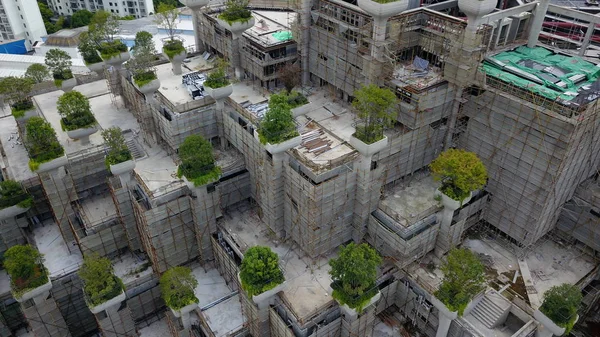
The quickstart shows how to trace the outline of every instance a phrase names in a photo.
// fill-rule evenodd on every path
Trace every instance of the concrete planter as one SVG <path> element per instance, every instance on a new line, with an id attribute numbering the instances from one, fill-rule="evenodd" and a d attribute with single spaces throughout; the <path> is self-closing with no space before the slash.
<path id="1" fill-rule="evenodd" d="M 172 65 L 172 68 L 173 74 L 178 75 L 182 74 L 182 71 L 181 66 L 183 61 L 187 56 L 187 51 L 184 50 L 178 54 L 174 55 L 173 58 L 169 58 L 169 56 L 163 51 L 164 56 L 168 59 L 169 59 Z"/>
<path id="2" fill-rule="evenodd" d="M 310 102 L 308 103 L 297 107 L 291 110 L 292 113 L 294 118 L 298 117 L 299 116 L 304 115 L 311 111 L 311 106 Z"/>
<path id="3" fill-rule="evenodd" d="M 38 114 L 36 109 L 35 107 L 25 112 L 25 114 L 21 117 L 15 117 L 16 120 L 25 122 L 26 121 L 33 117 L 38 116 Z"/>
<path id="4" fill-rule="evenodd" d="M 497 4 L 497 0 L 458 0 L 458 6 L 461 11 L 467 16 L 468 20 L 468 26 L 477 26 L 478 21 L 481 17 L 490 13 L 494 10 Z"/>
<path id="5" fill-rule="evenodd" d="M 83 144 L 89 144 L 89 136 L 97 132 L 98 131 L 97 126 L 91 126 L 93 127 L 84 128 L 68 131 L 67 130 L 67 135 L 71 138 L 76 140 L 80 140 L 82 145 Z"/>
<path id="6" fill-rule="evenodd" d="M 184 0 L 182 1 L 184 5 L 194 10 L 200 9 L 202 7 L 206 6 L 209 2 L 209 0 Z"/>
<path id="7" fill-rule="evenodd" d="M 357 318 L 359 314 L 356 310 L 349 307 L 345 304 L 344 305 L 340 305 L 340 308 L 344 315 L 348 318 L 356 319 Z M 381 293 L 377 291 L 377 294 L 372 297 L 369 301 L 362 309 L 366 308 L 375 303 L 381 298 Z"/>
<path id="8" fill-rule="evenodd" d="M 405 0 L 400 0 L 393 2 L 383 4 L 370 0 L 358 0 L 358 6 L 363 10 L 375 18 L 388 18 L 392 16 L 396 15 L 408 9 L 409 1 Z"/>
<path id="9" fill-rule="evenodd" d="M 111 299 L 106 301 L 93 307 L 88 304 L 88 306 L 90 310 L 93 314 L 97 314 L 108 309 L 109 309 L 114 306 L 119 305 L 126 299 L 126 294 L 122 291 L 119 295 Z"/>
<path id="10" fill-rule="evenodd" d="M 33 299 L 37 304 L 41 302 L 46 299 L 49 293 L 52 288 L 52 284 L 49 278 L 47 283 L 36 288 L 30 290 L 24 293 L 19 297 L 15 296 L 15 300 L 20 303 Z"/>
<path id="11" fill-rule="evenodd" d="M 248 21 L 244 22 L 238 21 L 231 24 L 228 22 L 217 17 L 216 19 L 220 26 L 226 29 L 232 33 L 233 39 L 237 39 L 241 36 L 243 32 L 253 27 L 255 23 L 255 18 L 251 17 Z"/>
<path id="12" fill-rule="evenodd" d="M 75 78 L 73 76 L 73 78 L 65 80 L 62 81 L 60 88 L 62 91 L 67 92 L 71 91 L 77 84 L 77 82 Z"/>
<path id="13" fill-rule="evenodd" d="M 221 100 L 225 98 L 230 96 L 233 92 L 233 87 L 231 84 L 224 87 L 216 88 L 212 88 L 207 86 L 203 86 L 208 95 L 212 97 L 213 99 L 217 100 Z"/>
<path id="14" fill-rule="evenodd" d="M 47 172 L 58 168 L 64 166 L 68 164 L 68 160 L 66 156 L 64 155 L 62 156 L 47 162 L 40 164 L 36 172 L 41 173 Z"/>
<path id="15" fill-rule="evenodd" d="M 275 287 L 260 294 L 253 296 L 252 299 L 254 303 L 260 306 L 266 302 L 275 295 L 286 288 L 286 283 L 285 281 Z M 240 283 L 241 285 L 241 280 Z"/>
<path id="16" fill-rule="evenodd" d="M 141 87 L 140 87 L 134 82 L 135 87 L 142 93 L 145 95 L 148 95 L 153 93 L 159 89 L 160 87 L 160 81 L 159 79 L 155 79 L 145 85 Z"/>
<path id="17" fill-rule="evenodd" d="M 92 72 L 99 74 L 104 70 L 104 62 L 97 62 L 99 63 L 88 64 L 86 65 L 88 69 Z"/>
<path id="18" fill-rule="evenodd" d="M 193 303 L 191 304 L 186 306 L 178 310 L 175 310 L 171 308 L 170 309 L 175 317 L 179 318 L 187 314 L 188 314 L 197 308 L 198 308 L 198 303 Z"/>
<path id="19" fill-rule="evenodd" d="M 469 202 L 472 198 L 472 193 L 470 193 L 468 197 L 461 201 L 458 201 L 453 199 L 446 195 L 438 189 L 437 191 L 436 189 L 436 195 L 440 195 L 442 199 L 442 205 L 446 208 L 453 210 L 459 209 L 460 208 L 465 204 Z"/>
<path id="20" fill-rule="evenodd" d="M 121 52 L 120 54 L 105 60 L 104 61 L 106 65 L 112 66 L 118 68 L 120 68 L 123 63 L 130 59 L 130 55 L 129 52 Z"/>
<path id="21" fill-rule="evenodd" d="M 451 311 L 446 307 L 447 306 L 435 297 L 433 295 L 430 300 L 430 301 L 436 309 L 438 309 L 440 313 L 444 315 L 446 317 L 451 319 L 452 320 L 457 318 L 458 316 L 458 312 L 456 311 Z"/>
<path id="22" fill-rule="evenodd" d="M 14 205 L 14 206 L 7 207 L 0 210 L 0 220 L 12 218 L 23 213 L 27 212 L 30 208 L 31 207 L 22 208 L 24 207 L 19 207 L 18 205 Z"/>
<path id="23" fill-rule="evenodd" d="M 362 141 L 354 136 L 351 136 L 349 143 L 361 154 L 367 157 L 369 157 L 378 152 L 384 149 L 388 144 L 388 139 L 385 135 L 383 139 L 371 144 L 367 144 Z"/>
<path id="24" fill-rule="evenodd" d="M 125 173 L 128 173 L 134 170 L 136 164 L 133 160 L 129 160 L 124 162 L 112 165 L 109 166 L 110 170 L 113 175 L 121 175 Z"/>
<path id="25" fill-rule="evenodd" d="M 550 337 L 554 335 L 557 336 L 562 336 L 565 332 L 566 329 L 555 324 L 552 320 L 539 310 L 535 310 L 533 317 L 540 323 L 541 327 L 538 328 L 538 332 L 537 336 L 546 337 Z M 576 316 L 575 324 L 577 322 L 580 316 Z"/>
<path id="26" fill-rule="evenodd" d="M 283 142 L 275 144 L 268 143 L 264 145 L 267 151 L 272 154 L 276 154 L 284 152 L 290 149 L 301 145 L 302 141 L 302 137 L 300 135 L 293 138 L 287 140 Z M 258 133 L 255 129 L 254 134 L 256 140 L 260 141 L 259 138 Z"/>

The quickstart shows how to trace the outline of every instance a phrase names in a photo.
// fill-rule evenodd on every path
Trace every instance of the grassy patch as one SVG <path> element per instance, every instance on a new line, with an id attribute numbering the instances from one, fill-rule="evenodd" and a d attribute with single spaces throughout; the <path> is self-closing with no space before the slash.
<path id="1" fill-rule="evenodd" d="M 119 40 L 115 40 L 110 42 L 101 42 L 99 49 L 100 53 L 103 60 L 108 60 L 118 56 L 122 53 L 127 52 L 128 50 L 127 46 Z"/>
<path id="2" fill-rule="evenodd" d="M 185 176 L 187 177 L 185 178 L 194 183 L 194 186 L 201 186 L 215 181 L 219 179 L 221 174 L 221 170 L 220 167 L 216 166 L 213 169 L 201 175 L 192 178 Z M 178 168 L 178 172 L 177 173 L 180 179 L 183 175 L 180 168 Z"/>
<path id="3" fill-rule="evenodd" d="M 141 88 L 151 82 L 157 78 L 156 74 L 152 70 L 144 72 L 138 73 L 136 73 L 133 77 L 134 81 L 137 86 Z"/>
<path id="4" fill-rule="evenodd" d="M 176 40 L 169 40 L 171 41 L 166 41 L 163 45 L 163 50 L 170 60 L 172 60 L 176 55 L 180 54 L 185 51 L 182 41 Z"/>

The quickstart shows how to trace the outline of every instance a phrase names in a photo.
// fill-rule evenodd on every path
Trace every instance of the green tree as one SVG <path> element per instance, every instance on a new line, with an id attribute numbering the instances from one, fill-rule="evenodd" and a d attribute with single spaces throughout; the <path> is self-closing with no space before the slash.
<path id="1" fill-rule="evenodd" d="M 113 274 L 113 267 L 110 260 L 95 254 L 84 256 L 83 263 L 78 273 L 84 284 L 84 291 L 89 305 L 96 306 L 109 300 L 119 295 L 123 290 L 123 285 L 121 280 Z"/>
<path id="2" fill-rule="evenodd" d="M 25 190 L 20 183 L 12 180 L 5 180 L 0 183 L 0 209 L 1 209 L 17 205 L 18 206 L 24 208 L 31 207 L 33 203 L 33 199 Z"/>
<path id="3" fill-rule="evenodd" d="M 216 66 L 208 75 L 206 80 L 203 85 L 214 89 L 224 87 L 231 83 L 227 77 L 228 62 L 221 58 L 217 58 L 215 62 Z"/>
<path id="4" fill-rule="evenodd" d="M 88 98 L 79 92 L 77 91 L 70 91 L 60 96 L 57 103 L 57 108 L 58 112 L 62 118 L 62 123 L 65 129 L 69 131 L 89 127 L 96 123 L 94 115 L 92 114 Z"/>
<path id="5" fill-rule="evenodd" d="M 377 272 L 378 267 L 382 263 L 382 259 L 374 249 L 365 243 L 358 245 L 352 243 L 341 247 L 338 258 L 334 258 L 329 261 L 331 268 L 329 272 L 332 278 L 333 297 L 341 303 L 355 309 L 360 312 L 365 304 L 376 294 L 378 290 L 376 286 Z"/>
<path id="6" fill-rule="evenodd" d="M 455 200 L 461 201 L 468 197 L 471 192 L 483 187 L 487 180 L 487 170 L 475 153 L 466 151 L 461 149 L 450 149 L 443 152 L 429 165 L 435 180 L 442 182 L 441 192 Z"/>
<path id="7" fill-rule="evenodd" d="M 161 3 L 156 10 L 154 21 L 157 25 L 167 30 L 170 40 L 174 40 L 175 31 L 177 26 L 177 22 L 179 14 L 179 10 L 173 6 L 165 3 Z"/>
<path id="8" fill-rule="evenodd" d="M 176 0 L 153 0 L 154 8 L 158 8 L 161 4 L 165 4 L 170 5 L 170 6 L 179 8 L 184 6 L 183 4 Z"/>
<path id="9" fill-rule="evenodd" d="M 293 88 L 297 86 L 300 82 L 301 77 L 300 73 L 301 71 L 300 67 L 296 64 L 290 63 L 286 63 L 285 65 L 279 68 L 277 73 L 279 78 L 283 83 L 288 95 L 292 93 Z"/>
<path id="10" fill-rule="evenodd" d="M 279 266 L 279 256 L 268 247 L 262 246 L 255 246 L 248 249 L 244 255 L 240 271 L 240 277 L 243 289 L 247 292 L 250 297 L 258 295 L 275 287 L 284 281 L 284 276 Z"/>
<path id="11" fill-rule="evenodd" d="M 556 324 L 566 329 L 565 332 L 566 336 L 571 330 L 577 317 L 577 311 L 581 303 L 583 297 L 580 289 L 573 285 L 565 283 L 561 285 L 554 286 L 544 293 L 544 298 L 542 306 L 538 309 Z"/>
<path id="12" fill-rule="evenodd" d="M 118 34 L 120 24 L 118 16 L 115 15 L 103 10 L 97 10 L 94 14 L 90 22 L 88 31 L 92 36 L 93 40 L 99 45 L 101 41 L 111 41 L 115 38 L 113 37 Z"/>
<path id="13" fill-rule="evenodd" d="M 50 22 L 51 19 L 54 15 L 53 11 L 44 3 L 42 2 L 38 2 L 38 7 L 41 15 L 44 22 Z"/>
<path id="14" fill-rule="evenodd" d="M 219 18 L 226 21 L 230 24 L 237 21 L 246 22 L 251 18 L 251 11 L 247 8 L 249 1 L 247 0 L 227 0 L 225 4 L 225 9 L 219 16 Z"/>
<path id="15" fill-rule="evenodd" d="M 27 77 L 16 77 L 11 76 L 0 79 L 0 94 L 3 95 L 7 102 L 12 105 L 25 101 L 29 101 L 29 98 L 34 82 L 31 78 Z"/>
<path id="16" fill-rule="evenodd" d="M 34 171 L 38 169 L 39 164 L 52 160 L 61 156 L 64 154 L 64 149 L 58 141 L 54 130 L 50 124 L 41 117 L 31 117 L 26 124 L 26 140 L 28 152 L 31 159 L 29 165 L 31 170 Z"/>
<path id="17" fill-rule="evenodd" d="M 395 95 L 389 88 L 380 88 L 374 84 L 370 84 L 359 89 L 354 92 L 354 100 L 351 105 L 357 110 L 358 117 L 360 121 L 356 128 L 356 132 L 354 136 L 367 144 L 371 144 L 384 138 L 383 132 L 385 128 L 389 127 L 394 119 L 394 111 L 397 104 L 397 100 Z"/>
<path id="18" fill-rule="evenodd" d="M 72 66 L 71 58 L 69 54 L 61 49 L 53 48 L 46 53 L 45 62 L 48 67 L 53 75 L 54 79 L 65 80 L 73 77 L 70 67 Z"/>
<path id="19" fill-rule="evenodd" d="M 485 269 L 479 258 L 468 249 L 460 248 L 462 249 L 452 249 L 448 254 L 446 259 L 441 266 L 444 277 L 440 286 L 435 296 L 452 311 L 456 311 L 462 316 L 464 310 L 472 298 L 480 292 L 485 289 Z"/>
<path id="20" fill-rule="evenodd" d="M 132 155 L 127 146 L 121 130 L 119 127 L 112 127 L 102 131 L 102 136 L 104 140 L 105 144 L 108 148 L 106 160 L 107 165 L 113 165 L 127 161 L 132 159 Z"/>
<path id="21" fill-rule="evenodd" d="M 36 83 L 41 83 L 48 79 L 50 74 L 49 70 L 48 69 L 45 65 L 37 63 L 34 63 L 27 68 L 25 75 L 25 77 L 29 78 L 32 80 Z"/>
<path id="22" fill-rule="evenodd" d="M 76 28 L 85 26 L 89 25 L 94 14 L 86 9 L 81 9 L 83 10 L 77 10 L 72 16 L 71 20 L 71 24 L 72 28 Z"/>
<path id="23" fill-rule="evenodd" d="M 197 186 L 203 185 L 219 177 L 220 169 L 216 166 L 212 150 L 212 145 L 201 136 L 199 135 L 192 135 L 187 137 L 179 148 L 179 156 L 181 160 L 181 163 L 178 168 L 178 177 L 184 176 L 191 181 Z"/>
<path id="24" fill-rule="evenodd" d="M 43 265 L 43 256 L 34 248 L 30 245 L 15 245 L 7 250 L 4 254 L 4 266 L 11 279 L 11 283 L 13 290 L 17 294 L 27 290 L 36 288 L 48 282 L 47 272 Z"/>
<path id="25" fill-rule="evenodd" d="M 192 274 L 190 268 L 178 266 L 169 269 L 160 277 L 160 288 L 162 295 L 162 297 L 168 307 L 174 310 L 178 310 L 186 306 L 194 303 L 198 303 L 198 300 L 194 293 L 194 289 L 198 286 L 198 282 Z"/>
<path id="26" fill-rule="evenodd" d="M 154 68 L 150 65 L 155 61 L 157 52 L 154 42 L 152 34 L 146 31 L 139 31 L 136 35 L 133 48 L 132 49 L 132 54 L 133 58 L 128 61 L 126 65 L 127 69 L 133 73 L 134 77 L 141 74 L 151 72 L 154 74 Z"/>
<path id="27" fill-rule="evenodd" d="M 97 50 L 99 46 L 99 42 L 95 40 L 94 36 L 88 32 L 82 32 L 79 36 L 79 40 L 78 49 L 84 60 L 85 64 L 92 64 L 101 62 L 102 58 L 98 54 Z"/>
<path id="28" fill-rule="evenodd" d="M 259 139 L 262 144 L 270 143 L 271 144 L 277 144 L 298 136 L 291 108 L 285 95 L 271 95 L 269 102 L 268 109 L 259 125 Z"/>

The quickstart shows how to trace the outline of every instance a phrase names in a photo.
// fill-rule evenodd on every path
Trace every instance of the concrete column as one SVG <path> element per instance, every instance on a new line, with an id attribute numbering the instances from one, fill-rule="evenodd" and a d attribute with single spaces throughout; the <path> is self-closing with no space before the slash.
<path id="1" fill-rule="evenodd" d="M 595 25 L 597 25 L 593 22 L 592 22 L 588 24 L 586 33 L 583 41 L 578 54 L 580 56 L 584 56 L 587 49 L 589 45 L 590 41 L 595 29 Z"/>
<path id="2" fill-rule="evenodd" d="M 127 307 L 121 309 L 122 303 L 126 300 L 126 296 L 123 291 L 121 294 L 105 302 L 94 307 L 90 307 L 90 311 L 95 315 L 97 322 L 104 337 L 132 336 L 138 336 L 131 314 L 131 313 Z M 100 315 L 103 311 L 106 315 Z"/>
<path id="3" fill-rule="evenodd" d="M 178 331 L 178 337 L 184 337 L 191 336 L 190 332 L 191 324 L 191 312 L 198 309 L 198 303 L 193 303 L 186 306 L 176 311 L 176 310 L 171 309 L 171 311 L 175 317 L 179 319 L 184 330 Z"/>
<path id="4" fill-rule="evenodd" d="M 464 204 L 469 202 L 472 196 L 470 196 L 461 202 L 455 200 L 438 191 L 435 192 L 441 197 L 443 206 L 441 222 L 435 249 L 434 252 L 437 257 L 440 258 L 452 248 L 453 243 L 452 239 L 453 235 L 453 231 L 451 230 L 453 215 L 456 210 L 462 207 Z"/>
<path id="5" fill-rule="evenodd" d="M 141 87 L 139 87 L 134 83 L 134 84 L 143 95 L 144 93 L 146 100 L 146 102 L 151 105 L 155 105 L 157 103 L 156 102 L 153 95 L 160 87 L 160 81 L 158 78 Z"/>
<path id="6" fill-rule="evenodd" d="M 212 193 L 208 193 L 207 186 L 213 182 L 207 183 L 206 185 L 196 186 L 185 178 L 184 181 L 192 194 L 191 206 L 191 210 L 194 214 L 196 236 L 200 258 L 202 263 L 211 262 L 214 258 L 210 238 L 211 234 L 216 232 L 216 218 L 221 216 L 221 212 L 219 194 L 216 190 Z"/>
<path id="7" fill-rule="evenodd" d="M 22 294 L 20 298 L 15 298 L 21 305 L 22 312 L 28 321 L 30 327 L 36 337 L 65 337 L 70 336 L 70 332 L 64 319 L 58 308 L 57 304 L 53 297 L 50 297 L 50 292 L 52 288 L 52 284 L 49 279 L 49 282 L 39 287 L 28 291 Z"/>
<path id="8" fill-rule="evenodd" d="M 309 55 L 310 35 L 311 15 L 311 8 L 312 0 L 302 0 L 301 6 L 300 19 L 300 30 L 302 34 L 301 41 L 299 48 L 301 52 L 302 80 L 302 86 L 308 86 L 310 81 L 310 70 L 309 63 L 310 58 Z"/>
<path id="9" fill-rule="evenodd" d="M 547 10 L 549 6 L 549 0 L 540 0 L 536 8 L 533 21 L 530 28 L 527 46 L 532 49 L 537 44 L 539 35 L 541 31 Z"/>
<path id="10" fill-rule="evenodd" d="M 205 52 L 198 33 L 198 21 L 197 16 L 202 7 L 206 6 L 209 2 L 209 0 L 182 0 L 183 4 L 188 7 L 192 10 L 192 16 L 194 31 L 196 50 L 198 52 Z"/>
<path id="11" fill-rule="evenodd" d="M 409 1 L 405 0 L 400 0 L 383 4 L 370 0 L 358 0 L 358 6 L 363 10 L 373 17 L 373 43 L 371 47 L 371 56 L 377 60 L 383 61 L 384 48 L 383 44 L 385 40 L 387 21 L 392 16 L 399 14 L 407 9 L 409 5 Z"/>
<path id="12" fill-rule="evenodd" d="M 452 321 L 458 317 L 457 312 L 453 312 L 448 309 L 443 303 L 433 296 L 430 301 L 438 311 L 438 327 L 436 333 L 436 337 L 444 337 L 448 336 L 448 332 Z"/>
<path id="13" fill-rule="evenodd" d="M 243 70 L 241 66 L 241 59 L 240 54 L 239 41 L 244 31 L 254 26 L 255 22 L 254 16 L 252 17 L 246 22 L 235 22 L 232 24 L 218 18 L 217 17 L 217 21 L 221 27 L 226 29 L 231 32 L 232 36 L 232 48 L 230 56 L 230 61 L 232 65 L 235 69 L 235 74 L 238 80 L 242 80 L 243 74 Z"/>
<path id="14" fill-rule="evenodd" d="M 224 127 L 224 122 L 223 122 L 225 110 L 224 107 L 224 103 L 225 99 L 231 95 L 233 91 L 232 85 L 227 85 L 229 86 L 214 89 L 209 87 L 205 87 L 206 92 L 215 100 L 216 109 L 215 113 L 217 122 L 219 136 L 222 150 L 226 148 L 227 142 L 225 138 Z"/>
<path id="15" fill-rule="evenodd" d="M 30 207 L 24 208 L 15 205 L 15 206 L 8 207 L 0 210 L 0 239 L 4 244 L 8 248 L 18 244 L 24 244 L 26 240 L 20 227 L 27 227 L 28 224 L 26 219 L 22 218 L 20 219 L 16 219 L 17 216 L 28 211 Z"/>
<path id="16" fill-rule="evenodd" d="M 451 113 L 448 119 L 448 124 L 444 142 L 444 151 L 450 148 L 452 144 L 452 137 L 454 133 L 457 118 L 459 113 L 464 87 L 460 86 L 455 86 L 455 94 Z"/>

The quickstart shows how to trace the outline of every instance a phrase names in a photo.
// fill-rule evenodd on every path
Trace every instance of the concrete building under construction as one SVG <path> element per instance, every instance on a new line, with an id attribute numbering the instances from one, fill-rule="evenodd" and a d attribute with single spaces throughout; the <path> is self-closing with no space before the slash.
<path id="1" fill-rule="evenodd" d="M 558 284 L 571 283 L 581 289 L 584 297 L 573 336 L 597 336 L 600 289 L 600 208 L 597 171 L 600 164 L 600 71 L 598 35 L 599 16 L 534 0 L 529 2 L 452 0 L 421 7 L 418 1 L 400 0 L 383 4 L 369 0 L 259 0 L 249 2 L 255 24 L 234 32 L 221 27 L 217 17 L 224 7 L 204 1 L 184 1 L 193 12 L 197 51 L 183 63 L 184 75 L 174 75 L 171 64 L 158 61 L 155 69 L 161 85 L 155 90 L 141 92 L 125 68 L 111 66 L 94 78 L 81 76 L 75 89 L 87 96 L 100 128 L 121 127 L 136 168 L 115 176 L 105 166 L 106 145 L 98 131 L 87 143 L 71 139 L 62 129 L 56 103 L 63 91 L 50 91 L 33 97 L 37 114 L 53 125 L 66 156 L 62 164 L 40 173 L 28 169 L 29 154 L 23 143 L 25 121 L 13 118 L 7 105 L 0 120 L 3 178 L 20 181 L 36 202 L 26 213 L 1 219 L 0 252 L 18 244 L 30 243 L 43 253 L 53 286 L 32 300 L 14 300 L 6 271 L 0 271 L 0 336 L 262 336 L 287 337 L 390 336 L 550 336 L 554 334 L 537 314 L 545 291 Z M 385 258 L 377 279 L 380 297 L 357 315 L 349 314 L 332 296 L 329 262 L 341 244 L 367 242 Z M 476 253 L 486 265 L 487 289 L 475 297 L 461 317 L 449 315 L 433 296 L 443 279 L 439 266 L 448 250 L 459 245 Z M 447 148 L 462 148 L 476 153 L 488 170 L 488 184 L 456 209 L 444 207 L 435 194 L 439 184 L 429 175 L 429 163 Z M 300 138 L 274 146 L 261 144 L 255 132 L 268 107 L 268 96 L 282 87 L 277 70 L 289 62 L 300 65 L 302 82 L 297 88 L 310 102 L 293 110 Z M 385 141 L 369 146 L 353 138 L 358 117 L 350 104 L 354 91 L 369 83 L 392 89 L 398 98 L 394 125 L 385 132 Z M 83 256 L 94 253 L 110 258 L 125 287 L 125 297 L 112 308 L 93 312 L 87 306 L 78 272 Z M 277 252 L 286 282 L 263 303 L 249 297 L 239 284 L 238 273 L 246 250 L 259 244 Z M 221 175 L 218 181 L 194 188 L 177 176 L 178 150 L 186 137 L 199 134 L 212 143 Z M 199 284 L 194 291 L 199 300 L 188 321 L 166 309 L 157 281 L 168 268 L 188 265 Z M 217 55 L 226 59 L 237 79 L 231 95 L 215 100 L 201 86 Z"/>

